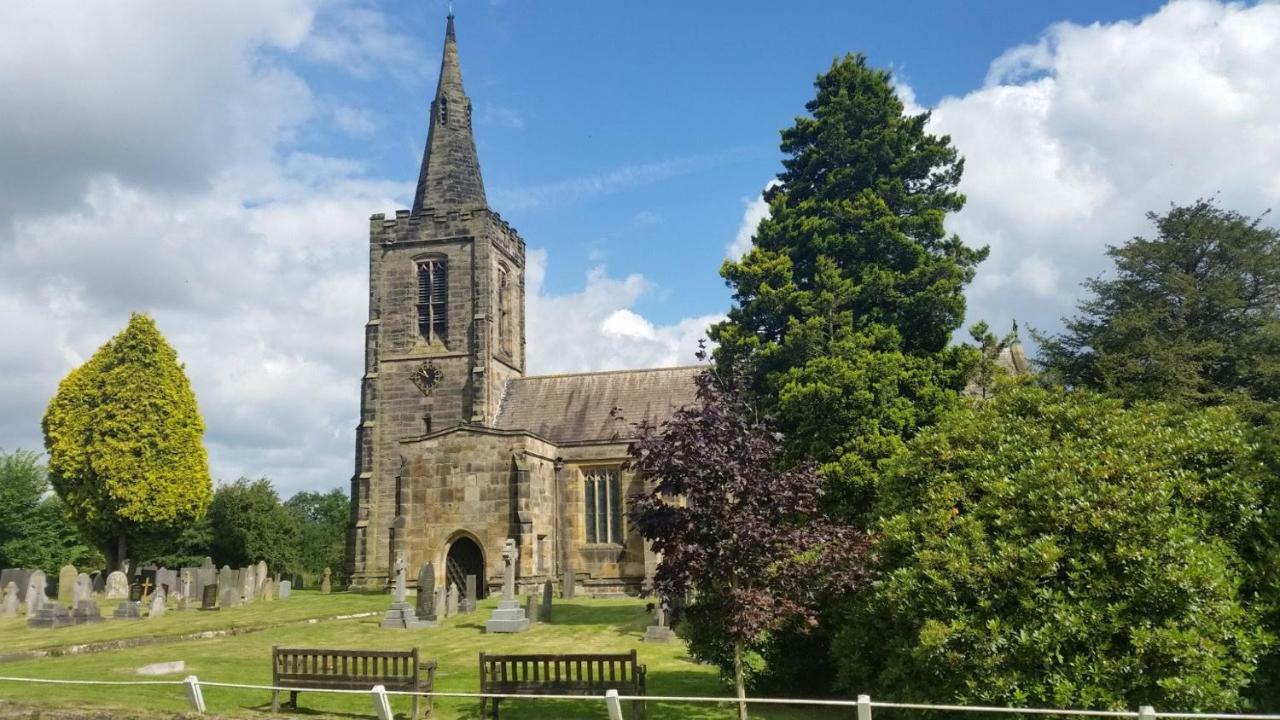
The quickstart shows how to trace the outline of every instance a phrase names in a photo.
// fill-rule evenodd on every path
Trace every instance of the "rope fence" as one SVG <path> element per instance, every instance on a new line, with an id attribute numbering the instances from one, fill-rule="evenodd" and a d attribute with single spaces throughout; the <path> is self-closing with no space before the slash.
<path id="1" fill-rule="evenodd" d="M 673 696 L 655 695 L 621 695 L 614 689 L 602 695 L 549 695 L 429 691 L 431 692 L 390 691 L 380 684 L 368 690 L 350 689 L 281 687 L 270 685 L 206 681 L 192 675 L 182 680 L 136 680 L 128 681 L 40 678 L 0 676 L 0 683 L 21 683 L 63 685 L 151 686 L 182 686 L 193 713 L 203 714 L 207 711 L 202 688 L 216 688 L 273 691 L 296 691 L 370 696 L 375 716 L 382 720 L 393 720 L 389 699 L 394 696 L 416 696 L 430 698 L 569 700 L 603 702 L 609 720 L 623 720 L 621 702 L 647 702 L 737 704 L 736 697 Z M 857 700 L 786 698 L 746 698 L 745 703 L 756 705 L 819 706 L 856 709 L 858 720 L 872 720 L 872 708 L 1000 714 L 1046 715 L 1105 718 L 1130 718 L 1140 720 L 1280 720 L 1280 714 L 1158 712 L 1151 706 L 1143 706 L 1135 711 L 974 706 L 872 701 L 869 695 L 859 695 Z"/>

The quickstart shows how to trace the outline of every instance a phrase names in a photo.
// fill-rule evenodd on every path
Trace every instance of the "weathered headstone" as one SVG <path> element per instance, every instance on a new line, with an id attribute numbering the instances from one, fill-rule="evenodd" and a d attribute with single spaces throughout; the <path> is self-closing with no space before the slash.
<path id="1" fill-rule="evenodd" d="M 166 594 L 171 594 L 179 589 L 179 584 L 180 578 L 177 571 L 171 570 L 162 567 L 156 570 L 156 587 L 165 589 Z"/>
<path id="2" fill-rule="evenodd" d="M 564 570 L 564 576 L 562 588 L 562 599 L 574 599 L 576 588 L 576 580 L 575 571 L 571 568 Z"/>
<path id="3" fill-rule="evenodd" d="M 544 623 L 551 623 L 552 613 L 553 587 L 552 582 L 548 580 L 543 584 L 542 597 L 542 605 L 539 620 Z"/>
<path id="4" fill-rule="evenodd" d="M 415 613 L 420 619 L 428 621 L 436 621 L 435 594 L 435 574 L 433 564 L 428 562 L 421 565 L 417 580 L 417 589 Z"/>
<path id="5" fill-rule="evenodd" d="M 81 624 L 101 622 L 103 619 L 99 608 L 93 594 L 92 582 L 88 574 L 81 573 L 77 577 L 73 590 L 73 601 L 71 611 L 72 619 L 74 624 Z"/>
<path id="6" fill-rule="evenodd" d="M 459 595 L 456 583 L 450 583 L 446 601 L 446 616 L 453 616 L 458 613 L 459 599 Z"/>
<path id="7" fill-rule="evenodd" d="M 533 593 L 530 593 L 525 596 L 525 615 L 531 624 L 537 623 L 539 619 L 538 614 L 538 610 L 537 599 Z"/>
<path id="8" fill-rule="evenodd" d="M 331 569 L 326 567 L 325 569 L 320 591 L 323 594 L 331 594 Z"/>
<path id="9" fill-rule="evenodd" d="M 150 566 L 140 568 L 134 582 L 139 583 L 143 586 L 143 595 L 142 602 L 148 603 L 151 595 L 158 587 L 157 580 L 157 568 Z"/>
<path id="10" fill-rule="evenodd" d="M 267 582 L 269 578 L 268 566 L 265 560 L 261 560 L 253 567 L 254 573 L 255 590 L 260 592 Z"/>
<path id="11" fill-rule="evenodd" d="M 217 572 L 216 581 L 217 591 L 220 598 L 228 589 L 234 588 L 231 568 L 226 564 Z"/>
<path id="12" fill-rule="evenodd" d="M 221 598 L 221 607 L 226 608 L 233 608 L 239 606 L 241 603 L 241 597 L 238 590 L 228 588 L 223 591 Z"/>
<path id="13" fill-rule="evenodd" d="M 189 569 L 185 569 L 182 576 L 181 597 L 177 609 L 185 611 L 189 609 L 194 590 L 193 581 L 193 572 Z"/>
<path id="14" fill-rule="evenodd" d="M 216 584 L 209 584 L 204 587 L 202 594 L 202 598 L 201 605 L 199 609 L 203 611 L 215 611 L 221 609 L 217 606 L 218 598 L 218 588 Z"/>
<path id="15" fill-rule="evenodd" d="M 126 599 L 120 602 L 113 613 L 113 617 L 117 619 L 141 619 L 142 615 L 141 610 L 141 601 L 142 591 L 141 586 L 134 585 L 129 587 L 129 593 Z"/>
<path id="16" fill-rule="evenodd" d="M 78 573 L 74 565 L 63 565 L 59 572 L 57 599 L 59 603 L 70 604 L 73 600 Z"/>
<path id="17" fill-rule="evenodd" d="M 403 551 L 397 551 L 393 567 L 394 576 L 393 583 L 393 602 L 384 617 L 380 627 L 391 629 L 408 629 L 428 626 L 426 622 L 418 619 L 412 606 L 406 602 L 407 592 L 407 565 Z"/>
<path id="18" fill-rule="evenodd" d="M 29 574 L 27 589 L 25 596 L 26 610 L 28 617 L 34 616 L 42 605 L 47 601 L 45 593 L 47 583 L 45 573 L 38 569 L 33 571 Z"/>
<path id="19" fill-rule="evenodd" d="M 135 673 L 139 675 L 154 676 L 174 674 L 185 672 L 185 661 L 178 660 L 166 662 L 154 663 L 136 668 Z"/>
<path id="20" fill-rule="evenodd" d="M 12 581 L 4 583 L 3 600 L 0 604 L 0 617 L 15 617 L 18 615 L 20 604 L 19 594 L 16 582 Z"/>
<path id="21" fill-rule="evenodd" d="M 166 591 L 162 588 L 156 588 L 151 598 L 149 614 L 149 618 L 157 618 L 163 616 L 167 610 L 166 599 Z"/>
<path id="22" fill-rule="evenodd" d="M 260 588 L 260 600 L 267 602 L 275 600 L 276 588 L 275 582 L 272 578 L 268 578 Z"/>
<path id="23" fill-rule="evenodd" d="M 469 574 L 465 576 L 466 592 L 462 602 L 461 612 L 467 613 L 471 613 L 475 612 L 477 603 L 477 577 L 473 574 Z"/>
<path id="24" fill-rule="evenodd" d="M 292 587 L 292 580 L 282 580 L 279 585 L 278 594 L 280 600 L 286 600 L 291 597 Z"/>
<path id="25" fill-rule="evenodd" d="M 436 588 L 434 605 L 436 612 L 436 619 L 441 620 L 449 616 L 447 601 L 448 601 L 446 588 L 442 585 Z"/>
<path id="26" fill-rule="evenodd" d="M 515 541 L 509 538 L 505 541 L 502 552 L 504 563 L 503 597 L 485 625 L 486 633 L 512 633 L 526 631 L 529 627 L 529 620 L 514 595 L 515 568 L 519 557 L 519 551 Z"/>
<path id="27" fill-rule="evenodd" d="M 667 624 L 666 615 L 666 604 L 660 601 L 656 604 L 655 613 L 655 622 L 647 627 L 644 637 L 644 642 L 663 643 L 668 643 L 672 640 L 673 633 L 671 629 Z"/>
<path id="28" fill-rule="evenodd" d="M 118 570 L 110 573 L 107 578 L 105 585 L 104 598 L 109 599 L 127 599 L 129 591 L 129 584 L 127 576 L 122 572 Z"/>
<path id="29" fill-rule="evenodd" d="M 66 607 L 55 601 L 45 599 L 40 605 L 34 615 L 28 615 L 27 626 L 33 628 L 52 628 L 68 626 L 73 624 L 71 613 Z"/>
<path id="30" fill-rule="evenodd" d="M 242 570 L 240 589 L 244 602 L 249 603 L 257 599 L 258 595 L 259 585 L 256 579 L 256 568 L 253 566 Z"/>
<path id="31" fill-rule="evenodd" d="M 20 580 L 20 576 L 21 570 L 17 568 L 5 568 L 0 570 L 0 588 L 6 587 L 12 581 L 19 589 L 19 597 L 21 594 L 21 587 L 25 584 L 25 580 Z"/>

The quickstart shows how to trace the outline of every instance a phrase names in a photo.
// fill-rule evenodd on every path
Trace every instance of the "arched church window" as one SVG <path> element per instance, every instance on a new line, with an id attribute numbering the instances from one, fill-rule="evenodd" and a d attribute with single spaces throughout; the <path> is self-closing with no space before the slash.
<path id="1" fill-rule="evenodd" d="M 498 266 L 497 301 L 498 346 L 501 351 L 510 355 L 512 351 L 511 344 L 511 325 L 509 294 L 509 272 L 506 266 Z"/>
<path id="2" fill-rule="evenodd" d="M 448 124 L 448 98 L 444 96 L 440 97 L 438 105 L 439 109 L 439 120 L 441 124 Z"/>
<path id="3" fill-rule="evenodd" d="M 622 544 L 622 514 L 619 470 L 615 468 L 603 468 L 589 471 L 584 477 L 584 494 L 585 504 L 584 522 L 586 530 L 586 544 L 604 543 Z"/>
<path id="4" fill-rule="evenodd" d="M 418 261 L 417 267 L 418 277 L 417 309 L 419 330 L 422 336 L 430 342 L 445 342 L 447 335 L 447 262 L 441 258 L 432 258 Z"/>

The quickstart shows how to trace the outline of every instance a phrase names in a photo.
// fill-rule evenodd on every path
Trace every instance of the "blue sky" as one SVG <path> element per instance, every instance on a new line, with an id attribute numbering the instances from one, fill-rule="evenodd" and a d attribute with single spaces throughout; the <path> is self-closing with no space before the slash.
<path id="1" fill-rule="evenodd" d="M 456 4 L 458 42 L 489 199 L 528 242 L 528 351 L 535 374 L 688 363 L 698 338 L 729 306 L 719 264 L 743 251 L 766 208 L 758 195 L 779 169 L 778 135 L 812 96 L 812 80 L 840 54 L 864 51 L 875 65 L 892 69 L 910 111 L 932 110 L 931 131 L 950 134 L 966 160 L 966 207 L 947 227 L 991 252 L 968 291 L 969 319 L 1055 330 L 1079 298 L 1079 281 L 1106 271 L 1105 247 L 1149 230 L 1144 213 L 1215 194 L 1225 206 L 1252 215 L 1280 205 L 1280 3 L 1169 2 L 763 3 L 472 1 Z M 149 311 L 178 351 L 199 398 L 214 477 L 270 476 L 284 493 L 346 486 L 351 471 L 367 294 L 367 217 L 409 206 L 439 62 L 446 9 L 443 1 L 273 0 L 257 3 L 174 3 L 157 0 L 17 0 L 0 5 L 0 333 L 0 448 L 40 448 L 39 416 L 60 379 L 127 323 L 130 311 Z"/>

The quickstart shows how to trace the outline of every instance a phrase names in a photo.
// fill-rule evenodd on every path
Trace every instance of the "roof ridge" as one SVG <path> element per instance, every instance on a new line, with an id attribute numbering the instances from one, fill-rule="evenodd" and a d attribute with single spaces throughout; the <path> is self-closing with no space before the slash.
<path id="1" fill-rule="evenodd" d="M 641 368 L 583 372 L 577 373 L 557 373 L 542 375 L 530 375 L 508 380 L 508 382 L 516 382 L 524 380 L 531 380 L 570 377 L 575 377 L 631 373 L 640 373 L 679 370 L 689 370 L 702 369 L 704 365 L 681 365 L 653 368 Z"/>

